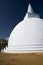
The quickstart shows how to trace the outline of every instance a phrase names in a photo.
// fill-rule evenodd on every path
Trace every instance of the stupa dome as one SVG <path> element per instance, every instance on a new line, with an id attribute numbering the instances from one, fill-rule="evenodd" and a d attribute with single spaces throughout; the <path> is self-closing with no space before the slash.
<path id="1" fill-rule="evenodd" d="M 9 52 L 14 52 L 19 51 L 17 52 L 21 51 L 19 52 L 30 51 L 40 51 L 41 50 L 42 52 L 43 48 L 43 19 L 40 19 L 39 15 L 35 14 L 32 9 L 31 5 L 29 3 L 29 6 L 26 14 L 23 20 L 24 21 L 22 21 L 18 24 L 17 24 L 11 33 L 9 39 L 8 44 L 8 48 L 4 51 Z"/>

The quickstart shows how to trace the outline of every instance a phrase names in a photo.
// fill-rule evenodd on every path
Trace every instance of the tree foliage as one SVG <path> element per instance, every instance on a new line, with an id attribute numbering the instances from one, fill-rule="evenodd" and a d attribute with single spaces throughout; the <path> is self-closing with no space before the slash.
<path id="1" fill-rule="evenodd" d="M 0 39 L 0 52 L 3 48 L 3 51 L 5 47 L 6 49 L 6 45 L 8 48 L 8 41 L 4 39 Z"/>

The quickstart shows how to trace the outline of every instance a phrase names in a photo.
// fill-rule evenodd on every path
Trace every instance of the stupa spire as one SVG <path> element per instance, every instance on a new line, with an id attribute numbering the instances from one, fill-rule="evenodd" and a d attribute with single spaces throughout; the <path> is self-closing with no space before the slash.
<path id="1" fill-rule="evenodd" d="M 27 12 L 28 16 L 26 17 L 30 18 L 35 17 L 33 18 L 38 17 L 39 19 L 39 15 L 35 13 L 34 12 L 32 8 L 30 2 L 28 8 Z"/>
<path id="2" fill-rule="evenodd" d="M 30 3 L 29 4 L 28 9 L 28 13 L 33 13 L 33 10 Z"/>
<path id="3" fill-rule="evenodd" d="M 26 14 L 24 18 L 24 20 L 27 20 L 29 18 L 40 18 L 39 14 L 36 14 L 33 10 L 30 3 L 29 4 L 28 9 Z"/>

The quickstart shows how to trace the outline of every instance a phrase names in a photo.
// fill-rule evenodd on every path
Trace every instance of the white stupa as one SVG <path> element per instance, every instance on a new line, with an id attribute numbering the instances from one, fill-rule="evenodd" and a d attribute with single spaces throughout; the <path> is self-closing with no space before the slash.
<path id="1" fill-rule="evenodd" d="M 16 26 L 11 33 L 8 41 L 8 47 L 5 51 L 4 49 L 4 52 L 14 53 L 18 53 L 21 52 L 22 53 L 26 52 L 30 52 L 43 51 L 43 19 L 40 19 L 39 15 L 34 13 L 30 4 L 29 5 L 29 6 L 26 14 L 23 20 L 24 21 L 22 21 L 17 25 Z"/>

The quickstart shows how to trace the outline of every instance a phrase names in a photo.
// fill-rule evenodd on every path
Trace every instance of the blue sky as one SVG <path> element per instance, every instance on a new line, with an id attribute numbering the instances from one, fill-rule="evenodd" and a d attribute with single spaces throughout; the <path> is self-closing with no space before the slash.
<path id="1" fill-rule="evenodd" d="M 35 13 L 39 14 L 42 19 L 43 19 L 43 0 L 0 0 L 0 38 L 5 38 L 9 37 L 10 34 L 13 29 L 24 17 L 27 11 L 28 6 L 29 2 L 30 2 L 33 9 Z"/>

